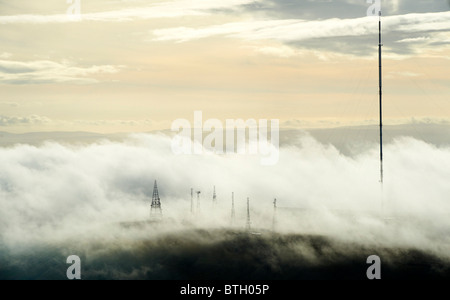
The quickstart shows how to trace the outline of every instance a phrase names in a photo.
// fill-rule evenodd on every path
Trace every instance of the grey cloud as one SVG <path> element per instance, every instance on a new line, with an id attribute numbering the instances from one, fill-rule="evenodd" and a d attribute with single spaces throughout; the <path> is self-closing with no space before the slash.
<path id="1" fill-rule="evenodd" d="M 298 48 L 302 48 L 320 50 L 336 52 L 346 54 L 350 54 L 358 56 L 367 56 L 374 55 L 378 50 L 378 34 L 371 34 L 373 35 L 355 36 L 346 36 L 322 38 L 312 39 L 295 42 L 289 42 L 286 44 Z M 398 43 L 399 41 L 416 36 L 418 37 L 423 36 L 423 33 L 414 34 L 399 32 L 384 32 L 383 39 L 384 51 L 387 53 L 393 53 L 403 55 L 414 55 L 425 46 L 432 46 L 435 42 L 431 42 L 431 38 L 420 42 L 408 42 Z M 445 43 L 441 43 L 441 45 L 445 45 Z M 430 37 L 433 35 L 427 35 Z"/>
<path id="2" fill-rule="evenodd" d="M 32 68 L 28 67 L 27 66 L 23 64 L 16 63 L 8 64 L 10 63 L 5 63 L 2 65 L 0 65 L 0 72 L 5 73 L 15 74 L 20 73 L 27 73 L 36 71 Z"/>
<path id="3" fill-rule="evenodd" d="M 261 3 L 247 6 L 249 12 L 261 12 L 270 17 L 283 18 L 288 18 L 312 20 L 335 18 L 359 18 L 365 16 L 370 5 L 366 0 L 336 0 L 332 1 L 326 0 L 304 1 L 287 0 L 266 0 Z M 441 0 L 422 0 L 416 1 L 406 0 L 392 1 L 382 1 L 382 8 L 384 16 L 400 15 L 414 13 L 421 13 L 444 12 L 450 10 L 446 2 Z"/>
<path id="4" fill-rule="evenodd" d="M 414 13 L 435 12 L 444 12 L 449 10 L 449 5 L 445 1 L 439 0 L 425 0 L 415 1 L 403 0 L 399 0 L 399 4 L 398 9 L 394 12 L 400 14 Z"/>
<path id="5" fill-rule="evenodd" d="M 368 6 L 362 1 L 353 3 L 346 1 L 307 1 L 285 0 L 266 0 L 259 3 L 246 5 L 247 10 L 252 13 L 259 13 L 274 18 L 293 19 L 316 20 L 334 18 L 356 18 L 365 16 Z"/>
<path id="6" fill-rule="evenodd" d="M 36 115 L 32 115 L 27 117 L 12 116 L 8 116 L 0 115 L 0 126 L 6 127 L 10 126 L 21 125 L 38 125 L 45 124 L 51 122 L 49 118 L 41 116 Z"/>

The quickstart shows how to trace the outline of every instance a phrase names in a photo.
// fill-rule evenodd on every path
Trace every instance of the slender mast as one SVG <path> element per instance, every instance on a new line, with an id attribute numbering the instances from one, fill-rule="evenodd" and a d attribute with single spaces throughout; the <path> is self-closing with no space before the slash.
<path id="1" fill-rule="evenodd" d="M 193 188 L 191 188 L 191 214 L 195 213 L 194 212 L 194 203 Z"/>
<path id="2" fill-rule="evenodd" d="M 382 96 L 382 45 L 383 47 L 382 41 L 382 37 L 381 16 L 381 11 L 380 9 L 379 16 L 379 113 L 380 125 L 379 123 L 380 131 L 380 181 L 382 185 L 384 180 L 383 161 L 383 112 L 382 107 L 383 109 Z"/>
<path id="3" fill-rule="evenodd" d="M 234 192 L 232 192 L 232 204 L 231 219 L 231 225 L 234 225 L 235 218 L 235 214 L 234 199 Z"/>
<path id="4" fill-rule="evenodd" d="M 250 214 L 250 210 L 249 197 L 247 197 L 247 215 L 246 230 L 249 231 L 250 231 L 251 227 Z"/>

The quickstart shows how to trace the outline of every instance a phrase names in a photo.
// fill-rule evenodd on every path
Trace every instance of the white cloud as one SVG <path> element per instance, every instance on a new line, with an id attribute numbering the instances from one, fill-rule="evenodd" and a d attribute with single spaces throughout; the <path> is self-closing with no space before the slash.
<path id="1" fill-rule="evenodd" d="M 143 7 L 137 7 L 118 10 L 91 13 L 83 11 L 80 15 L 75 17 L 72 15 L 63 14 L 51 15 L 22 15 L 0 16 L 0 24 L 32 23 L 37 24 L 74 22 L 81 21 L 103 21 L 107 22 L 124 21 L 130 21 L 138 19 L 173 18 L 187 16 L 208 15 L 210 10 L 219 9 L 232 9 L 238 6 L 255 2 L 256 0 L 229 0 L 225 1 L 217 0 L 178 0 L 176 1 L 168 1 L 157 3 Z"/>
<path id="2" fill-rule="evenodd" d="M 389 72 L 386 76 L 386 78 L 391 78 L 404 77 L 409 78 L 414 77 L 418 77 L 422 75 L 422 74 L 411 72 L 405 71 L 401 71 L 403 72 Z"/>
<path id="3" fill-rule="evenodd" d="M 221 35 L 234 38 L 240 38 L 248 40 L 262 40 L 267 39 L 288 42 L 299 41 L 311 39 L 347 36 L 362 36 L 370 34 L 374 34 L 378 32 L 378 26 L 373 22 L 373 18 L 364 17 L 355 19 L 331 19 L 315 21 L 295 20 L 275 20 L 253 21 L 230 23 L 201 28 L 191 28 L 183 27 L 154 30 L 152 33 L 157 41 L 173 41 L 182 42 L 214 36 Z M 438 13 L 414 14 L 384 17 L 384 31 L 417 32 L 424 32 L 438 30 L 450 30 L 450 12 L 442 12 Z"/>
<path id="4" fill-rule="evenodd" d="M 45 60 L 24 62 L 18 61 L 0 60 L 0 83 L 15 84 L 26 84 L 57 83 L 66 82 L 86 84 L 98 82 L 97 80 L 88 76 L 105 73 L 115 73 L 119 71 L 120 66 L 102 65 L 97 65 L 85 67 L 77 66 L 68 61 L 61 62 L 57 62 Z"/>
<path id="5" fill-rule="evenodd" d="M 428 37 L 416 37 L 414 38 L 408 38 L 397 41 L 397 43 L 415 43 L 426 42 L 430 40 L 430 38 Z"/>
<path id="6" fill-rule="evenodd" d="M 124 143 L 102 142 L 85 146 L 65 146 L 51 142 L 37 148 L 25 145 L 0 149 L 0 242 L 12 247 L 17 244 L 42 243 L 67 240 L 87 231 L 91 239 L 110 236 L 111 231 L 97 231 L 100 225 L 106 226 L 122 221 L 145 220 L 148 216 L 153 180 L 158 180 L 163 211 L 166 218 L 174 220 L 174 227 L 168 221 L 164 230 L 175 230 L 189 215 L 190 187 L 201 190 L 201 209 L 206 213 L 196 220 L 199 226 L 217 227 L 229 224 L 231 192 L 235 192 L 237 223 L 245 225 L 245 197 L 251 198 L 252 220 L 255 227 L 271 227 L 272 201 L 275 196 L 278 200 L 279 212 L 278 227 L 282 232 L 317 233 L 354 242 L 394 246 L 413 247 L 449 258 L 450 220 L 447 215 L 450 210 L 448 179 L 450 175 L 450 150 L 433 146 L 411 139 L 402 139 L 386 146 L 386 179 L 384 193 L 384 214 L 395 219 L 397 223 L 387 224 L 378 216 L 381 208 L 376 145 L 353 158 L 344 156 L 331 146 L 323 145 L 308 137 L 292 137 L 290 147 L 281 147 L 279 164 L 271 167 L 261 166 L 257 157 L 241 156 L 175 156 L 170 150 L 171 138 L 161 135 L 135 135 Z M 303 208 L 302 217 L 289 218 L 281 208 Z M 215 184 L 220 208 L 213 213 L 209 205 Z M 152 234 L 146 231 L 145 238 Z"/>
<path id="7" fill-rule="evenodd" d="M 9 59 L 12 55 L 11 53 L 3 52 L 5 53 L 0 53 L 0 59 Z"/>
<path id="8" fill-rule="evenodd" d="M 287 46 L 282 45 L 280 46 L 270 46 L 256 47 L 255 50 L 260 53 L 267 55 L 280 57 L 285 58 L 293 57 L 294 56 L 299 55 L 299 51 Z"/>
<path id="9" fill-rule="evenodd" d="M 243 48 L 248 48 L 260 54 L 270 56 L 278 57 L 283 58 L 300 57 L 313 57 L 321 61 L 325 61 L 330 63 L 344 59 L 354 58 L 354 55 L 345 53 L 341 53 L 329 51 L 320 51 L 312 49 L 301 49 L 294 47 L 280 44 L 282 45 L 253 46 L 246 46 Z"/>

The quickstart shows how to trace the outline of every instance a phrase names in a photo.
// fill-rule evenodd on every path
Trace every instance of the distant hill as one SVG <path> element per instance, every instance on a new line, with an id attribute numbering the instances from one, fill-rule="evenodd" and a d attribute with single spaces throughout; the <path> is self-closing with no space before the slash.
<path id="1" fill-rule="evenodd" d="M 124 139 L 128 134 L 104 134 L 85 132 L 34 132 L 19 134 L 10 133 L 6 132 L 0 132 L 0 146 L 3 147 L 12 146 L 18 144 L 27 144 L 37 146 L 50 141 L 57 142 L 65 144 L 88 144 L 97 142 L 105 139 L 115 141 L 120 141 Z"/>
<path id="2" fill-rule="evenodd" d="M 270 233 L 255 235 L 228 229 L 193 229 L 176 232 L 164 233 L 144 239 L 98 240 L 82 243 L 73 241 L 60 244 L 40 246 L 19 254 L 11 251 L 0 251 L 0 280 L 65 280 L 66 261 L 67 253 L 79 253 L 82 263 L 82 278 L 86 280 L 285 280 L 367 280 L 366 271 L 369 266 L 366 262 L 368 256 L 375 253 L 382 258 L 382 278 L 390 280 L 406 280 L 429 279 L 448 280 L 450 276 L 450 266 L 447 260 L 414 248 L 390 247 L 384 245 L 372 246 L 351 242 L 345 242 L 331 237 L 315 235 Z"/>

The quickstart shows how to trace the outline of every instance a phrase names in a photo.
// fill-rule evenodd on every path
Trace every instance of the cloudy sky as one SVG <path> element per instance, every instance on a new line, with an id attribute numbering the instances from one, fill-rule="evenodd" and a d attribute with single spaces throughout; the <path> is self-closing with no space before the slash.
<path id="1" fill-rule="evenodd" d="M 377 124 L 377 18 L 366 16 L 370 4 L 365 0 L 312 0 L 304 1 L 282 0 L 171 0 L 150 1 L 138 0 L 81 0 L 80 15 L 67 15 L 71 5 L 64 0 L 25 1 L 0 1 L 0 131 L 16 132 L 51 131 L 135 132 L 169 128 L 172 121 L 178 118 L 192 119 L 194 110 L 202 110 L 205 118 L 255 118 L 280 119 L 282 126 L 325 127 L 352 124 Z M 448 70 L 450 66 L 450 3 L 446 0 L 393 0 L 383 1 L 385 104 L 386 122 L 393 124 L 422 120 L 439 123 L 450 121 Z"/>
<path id="2" fill-rule="evenodd" d="M 117 223 L 147 220 L 154 179 L 158 180 L 164 217 L 173 224 L 165 230 L 185 229 L 186 220 L 200 228 L 229 227 L 231 192 L 235 195 L 238 228 L 245 228 L 247 196 L 251 199 L 252 226 L 269 230 L 273 218 L 273 199 L 278 198 L 278 232 L 288 234 L 322 234 L 348 243 L 384 249 L 410 249 L 422 251 L 442 259 L 448 273 L 450 236 L 449 200 L 450 152 L 448 137 L 450 114 L 448 71 L 450 67 L 450 0 L 383 0 L 385 124 L 408 124 L 386 132 L 384 186 L 380 189 L 377 133 L 354 128 L 322 129 L 347 125 L 374 125 L 366 128 L 377 130 L 378 106 L 378 18 L 366 16 L 371 3 L 364 0 L 88 0 L 81 0 L 79 15 L 75 0 L 12 1 L 0 0 L 0 144 L 55 136 L 65 139 L 96 139 L 95 143 L 44 142 L 36 146 L 25 144 L 0 148 L 0 278 L 27 278 L 29 266 L 37 266 L 39 278 L 48 277 L 47 266 L 58 260 L 63 266 L 54 267 L 55 273 L 64 275 L 67 267 L 59 257 L 87 253 L 92 262 L 104 254 L 96 242 L 101 240 L 125 247 L 123 241 L 131 238 L 157 241 L 162 230 L 149 237 L 146 230 L 134 233 L 117 229 Z M 182 118 L 193 121 L 194 111 L 203 111 L 203 119 L 279 119 L 282 127 L 279 159 L 275 165 L 261 166 L 261 155 L 174 155 L 171 137 L 158 133 L 141 133 L 170 128 L 173 121 Z M 191 187 L 201 191 L 201 208 L 193 218 L 189 212 Z M 305 254 L 312 262 L 310 247 L 303 251 L 299 244 L 289 242 L 289 253 Z M 429 123 L 409 137 L 397 138 L 413 127 Z M 210 204 L 214 186 L 217 190 L 219 210 Z M 291 128 L 316 128 L 312 137 Z M 147 274 L 163 276 L 166 269 L 157 267 Z M 36 251 L 36 246 L 55 247 L 43 255 Z M 184 266 L 176 257 L 166 260 L 169 265 Z M 116 137 L 119 141 L 96 140 L 107 136 Z M 111 255 L 111 261 L 123 264 L 118 255 Z M 60 255 L 47 260 L 57 249 L 63 249 Z M 170 242 L 157 249 L 174 248 Z M 190 245 L 177 250 L 190 252 Z M 99 133 L 72 133 L 68 131 L 86 131 Z M 93 263 L 90 269 L 102 273 Z"/>

